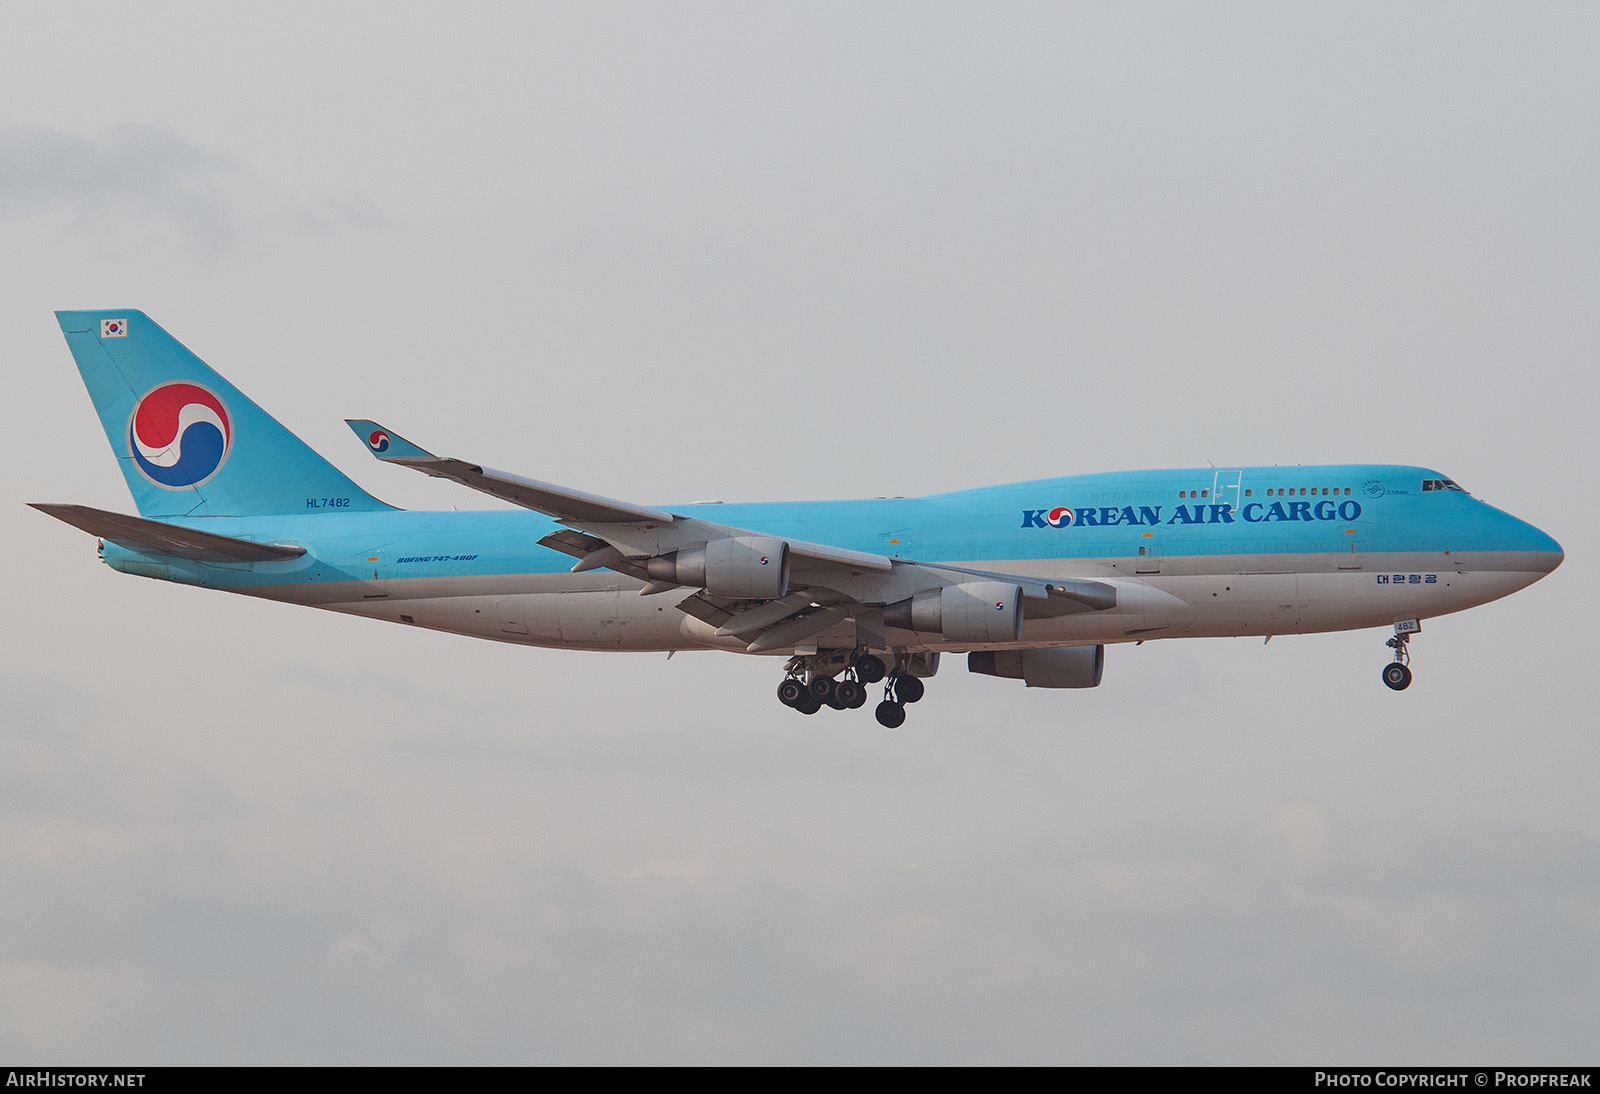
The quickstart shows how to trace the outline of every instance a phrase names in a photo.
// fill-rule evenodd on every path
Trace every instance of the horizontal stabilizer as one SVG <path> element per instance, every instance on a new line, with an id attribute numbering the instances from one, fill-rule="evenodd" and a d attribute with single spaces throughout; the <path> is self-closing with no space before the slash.
<path id="1" fill-rule="evenodd" d="M 266 544 L 178 526 L 164 522 L 77 505 L 29 503 L 32 507 L 100 538 L 137 551 L 201 561 L 242 562 L 290 560 L 306 554 L 303 547 Z"/>

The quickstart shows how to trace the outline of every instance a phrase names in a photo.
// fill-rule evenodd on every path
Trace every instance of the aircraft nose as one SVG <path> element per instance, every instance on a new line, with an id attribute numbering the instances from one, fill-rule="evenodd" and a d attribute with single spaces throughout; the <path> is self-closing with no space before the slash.
<path id="1" fill-rule="evenodd" d="M 1564 559 L 1564 552 L 1558 542 L 1545 532 L 1536 530 L 1535 543 L 1536 564 L 1541 572 L 1548 574 L 1558 567 Z"/>

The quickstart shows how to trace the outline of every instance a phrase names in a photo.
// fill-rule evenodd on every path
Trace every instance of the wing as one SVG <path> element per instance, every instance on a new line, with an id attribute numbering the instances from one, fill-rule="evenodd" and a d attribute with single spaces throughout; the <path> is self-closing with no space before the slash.
<path id="1" fill-rule="evenodd" d="M 1020 629 L 1024 599 L 1029 617 L 1054 616 L 1116 607 L 1116 586 L 1093 580 L 1050 580 L 919 562 L 739 528 L 510 474 L 456 459 L 441 458 L 371 420 L 347 420 L 377 459 L 443 478 L 549 516 L 568 527 L 542 538 L 541 545 L 575 557 L 574 572 L 606 567 L 645 582 L 644 596 L 676 589 L 697 590 L 677 607 L 712 627 L 720 639 L 746 639 L 750 653 L 792 647 L 851 617 L 870 645 L 881 647 L 886 626 L 957 632 L 980 642 L 1003 641 L 1004 626 Z M 978 622 L 968 632 L 945 620 L 970 617 Z"/>
<path id="2" fill-rule="evenodd" d="M 442 459 L 369 420 L 346 420 L 348 424 L 380 461 L 411 467 L 431 476 L 446 478 L 514 504 L 551 516 L 561 523 L 585 530 L 614 546 L 622 556 L 649 557 L 718 538 L 758 534 L 523 477 L 455 459 Z M 884 556 L 791 539 L 785 540 L 792 555 L 876 571 L 890 571 L 893 561 Z M 609 564 L 598 561 L 581 569 L 590 569 Z"/>

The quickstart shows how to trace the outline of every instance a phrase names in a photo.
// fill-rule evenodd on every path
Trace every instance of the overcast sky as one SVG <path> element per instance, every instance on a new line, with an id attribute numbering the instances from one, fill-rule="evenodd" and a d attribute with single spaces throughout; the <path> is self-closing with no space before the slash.
<path id="1" fill-rule="evenodd" d="M 1600 9 L 1592 4 L 808 4 L 0 5 L 0 424 L 20 465 L 0 486 L 0 529 L 12 554 L 0 632 L 0 1059 L 41 1063 L 358 1062 L 1593 1063 L 1600 1020 L 1600 822 L 1594 625 L 1600 264 Z M 51 311 L 125 306 L 144 310 L 379 497 L 412 508 L 483 507 L 482 495 L 371 462 L 341 420 L 372 416 L 437 450 L 637 502 L 908 495 L 1053 475 L 1144 467 L 1392 461 L 1429 465 L 1556 536 L 1569 558 L 1551 578 L 1505 601 L 1424 624 L 1404 695 L 1381 686 L 1385 632 L 1116 646 L 1096 692 L 1030 691 L 947 664 L 897 733 L 860 712 L 803 717 L 776 704 L 779 662 L 712 653 L 614 656 L 508 647 L 136 579 L 99 565 L 91 538 L 23 506 L 26 501 L 132 507 Z"/>

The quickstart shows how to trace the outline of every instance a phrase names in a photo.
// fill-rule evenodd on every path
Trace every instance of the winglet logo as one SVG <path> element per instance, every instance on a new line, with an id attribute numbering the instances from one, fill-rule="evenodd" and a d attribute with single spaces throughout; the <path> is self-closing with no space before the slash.
<path id="1" fill-rule="evenodd" d="M 379 453 L 385 452 L 390 446 L 390 439 L 387 434 L 380 430 L 371 433 L 368 439 L 368 443 L 374 452 Z"/>
<path id="2" fill-rule="evenodd" d="M 150 481 L 167 489 L 184 489 L 205 482 L 222 467 L 231 449 L 232 427 L 230 411 L 214 393 L 200 386 L 184 382 L 173 382 L 153 388 L 140 399 L 129 421 L 129 448 L 138 470 Z"/>
<path id="3" fill-rule="evenodd" d="M 1052 527 L 1059 528 L 1071 525 L 1074 520 L 1074 513 L 1072 509 L 1067 507 L 1055 507 L 1048 512 L 1045 518 L 1047 524 Z"/>
<path id="4" fill-rule="evenodd" d="M 100 323 L 100 338 L 127 337 L 127 320 L 122 318 L 102 319 Z"/>

